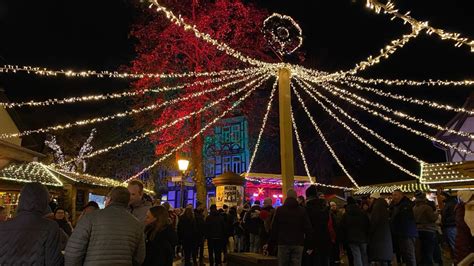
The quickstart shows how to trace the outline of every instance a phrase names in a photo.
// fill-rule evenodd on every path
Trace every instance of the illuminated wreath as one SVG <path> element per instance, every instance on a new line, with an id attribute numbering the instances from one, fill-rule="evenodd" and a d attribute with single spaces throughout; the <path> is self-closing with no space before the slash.
<path id="1" fill-rule="evenodd" d="M 273 14 L 264 20 L 263 27 L 263 32 L 265 37 L 269 43 L 276 52 L 281 55 L 287 55 L 292 53 L 296 50 L 301 46 L 303 40 L 302 35 L 302 31 L 299 25 L 289 16 L 283 15 L 277 13 L 273 13 Z"/>

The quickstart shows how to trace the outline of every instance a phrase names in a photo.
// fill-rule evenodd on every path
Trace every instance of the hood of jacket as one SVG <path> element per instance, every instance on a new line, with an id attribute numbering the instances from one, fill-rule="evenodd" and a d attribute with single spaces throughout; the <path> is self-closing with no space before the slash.
<path id="1" fill-rule="evenodd" d="M 283 205 L 286 206 L 288 206 L 290 208 L 295 208 L 299 206 L 298 201 L 294 198 L 290 197 L 285 200 Z"/>
<path id="2" fill-rule="evenodd" d="M 44 215 L 48 213 L 48 209 L 49 193 L 46 187 L 39 183 L 29 183 L 24 185 L 20 193 L 20 197 L 18 207 L 18 213 L 24 213 L 28 212 L 32 213 L 36 213 L 40 215 Z"/>

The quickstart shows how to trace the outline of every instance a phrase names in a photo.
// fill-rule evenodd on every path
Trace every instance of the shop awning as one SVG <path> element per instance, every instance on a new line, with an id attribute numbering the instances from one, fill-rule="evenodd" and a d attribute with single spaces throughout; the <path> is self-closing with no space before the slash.
<path id="1" fill-rule="evenodd" d="M 363 195 L 367 194 L 368 195 L 376 192 L 383 193 L 391 193 L 398 189 L 405 193 L 414 192 L 418 190 L 423 191 L 430 191 L 430 187 L 428 185 L 424 184 L 417 183 L 416 181 L 409 181 L 407 182 L 386 183 L 384 184 L 377 184 L 369 186 L 360 187 L 360 189 L 355 190 L 353 194 L 359 195 Z"/>
<path id="2" fill-rule="evenodd" d="M 439 185 L 444 184 L 474 186 L 474 161 L 466 161 L 464 162 L 451 162 L 437 163 L 423 164 L 422 166 L 421 177 L 420 181 L 424 184 L 430 184 L 434 185 L 439 184 Z"/>
<path id="3" fill-rule="evenodd" d="M 44 185 L 49 186 L 62 187 L 63 183 L 61 180 L 62 174 L 54 172 L 49 169 L 44 165 L 40 163 L 36 162 L 31 162 L 27 163 L 11 163 L 4 168 L 0 170 L 0 180 L 4 180 L 12 182 L 21 183 L 39 182 Z"/>

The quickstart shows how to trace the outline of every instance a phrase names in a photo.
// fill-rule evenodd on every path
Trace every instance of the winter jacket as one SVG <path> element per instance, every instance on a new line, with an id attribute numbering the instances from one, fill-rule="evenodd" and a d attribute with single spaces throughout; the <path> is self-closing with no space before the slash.
<path id="1" fill-rule="evenodd" d="M 203 239 L 204 238 L 205 230 L 205 221 L 203 211 L 195 210 L 194 215 L 195 213 L 196 226 L 197 224 L 198 232 L 198 237 L 199 239 Z"/>
<path id="2" fill-rule="evenodd" d="M 270 241 L 272 244 L 285 245 L 304 246 L 305 240 L 311 241 L 312 233 L 312 227 L 307 213 L 305 208 L 299 206 L 297 200 L 294 198 L 287 198 L 282 206 L 276 209 L 275 215 L 272 223 L 272 227 Z"/>
<path id="3" fill-rule="evenodd" d="M 413 203 L 407 197 L 403 197 L 398 204 L 395 204 L 392 206 L 391 221 L 392 236 L 397 237 L 416 237 L 418 236 L 416 224 L 413 212 Z"/>
<path id="4" fill-rule="evenodd" d="M 436 222 L 438 218 L 437 214 L 430 205 L 429 206 L 427 202 L 425 199 L 421 200 L 416 199 L 415 206 L 414 205 L 413 211 L 417 228 L 418 231 L 425 231 L 436 232 L 437 227 L 436 226 Z"/>
<path id="5" fill-rule="evenodd" d="M 368 251 L 369 261 L 391 261 L 393 255 L 392 240 L 390 228 L 389 212 L 387 203 L 384 199 L 380 198 L 379 199 L 375 199 L 372 205 L 370 215 L 369 234 Z"/>
<path id="6" fill-rule="evenodd" d="M 205 223 L 205 234 L 207 239 L 225 239 L 226 233 L 225 227 L 225 223 L 223 217 L 217 212 L 211 212 L 207 217 Z"/>
<path id="7" fill-rule="evenodd" d="M 47 209 L 49 196 L 47 189 L 42 185 L 38 183 L 31 183 L 26 185 L 22 188 L 16 217 L 5 222 L 0 222 L 0 265 L 42 265 L 49 266 L 62 265 L 63 259 L 60 248 L 60 229 L 56 222 L 42 217 Z"/>
<path id="8" fill-rule="evenodd" d="M 467 256 L 474 251 L 474 237 L 471 233 L 470 229 L 465 221 L 465 207 L 466 207 L 465 203 L 461 202 L 456 206 L 455 211 L 455 217 L 457 233 L 456 236 L 454 253 L 455 261 L 456 265 L 463 260 Z"/>
<path id="9" fill-rule="evenodd" d="M 61 229 L 66 233 L 68 237 L 72 234 L 72 228 L 70 224 L 64 219 L 62 220 L 55 220 L 58 224 Z"/>
<path id="10" fill-rule="evenodd" d="M 306 211 L 312 226 L 313 231 L 312 236 L 313 241 L 306 242 L 305 245 L 307 249 L 315 249 L 318 254 L 325 254 L 329 255 L 331 248 L 331 239 L 328 226 L 329 220 L 329 209 L 326 205 L 325 200 L 317 198 L 313 199 L 308 199 L 306 206 Z"/>
<path id="11" fill-rule="evenodd" d="M 192 219 L 181 216 L 178 223 L 178 231 L 177 229 L 179 242 L 185 244 L 195 244 L 198 242 L 199 236 L 197 224 L 195 219 L 194 218 Z"/>
<path id="12" fill-rule="evenodd" d="M 143 200 L 138 203 L 139 204 L 130 205 L 129 208 L 130 213 L 134 216 L 143 224 L 144 224 L 147 212 L 152 206 L 152 204 L 148 201 Z"/>
<path id="13" fill-rule="evenodd" d="M 249 212 L 247 212 L 244 218 L 244 228 L 250 233 L 255 235 L 259 235 L 263 229 L 263 221 L 260 217 L 260 213 L 261 209 L 260 206 L 254 205 L 256 206 L 252 206 Z"/>
<path id="14" fill-rule="evenodd" d="M 141 266 L 154 266 L 159 265 L 166 266 L 170 266 L 173 264 L 174 254 L 174 249 L 178 242 L 178 236 L 170 224 L 163 230 L 157 233 L 153 239 L 151 233 L 151 227 L 147 228 L 146 239 L 146 257 L 144 262 Z"/>
<path id="15" fill-rule="evenodd" d="M 442 220 L 441 220 L 443 228 L 456 226 L 455 212 L 455 208 L 457 203 L 456 197 L 448 197 L 448 198 L 444 200 L 444 205 L 442 210 L 441 213 Z"/>
<path id="16" fill-rule="evenodd" d="M 348 204 L 347 209 L 342 218 L 341 223 L 343 238 L 345 243 L 368 243 L 369 223 L 369 219 L 366 213 L 359 208 L 356 204 Z"/>
<path id="17" fill-rule="evenodd" d="M 128 211 L 125 205 L 117 203 L 112 203 L 104 209 L 95 211 L 85 215 L 78 223 L 68 242 L 65 252 L 65 265 L 128 265 L 141 264 L 145 257 L 145 245 L 143 225 L 132 215 Z"/>
<path id="18" fill-rule="evenodd" d="M 261 210 L 260 214 L 260 218 L 263 222 L 263 226 L 260 235 L 261 243 L 266 244 L 267 244 L 270 238 L 271 226 L 272 221 L 274 216 L 275 210 L 271 205 L 267 205 L 269 206 L 264 206 Z"/>

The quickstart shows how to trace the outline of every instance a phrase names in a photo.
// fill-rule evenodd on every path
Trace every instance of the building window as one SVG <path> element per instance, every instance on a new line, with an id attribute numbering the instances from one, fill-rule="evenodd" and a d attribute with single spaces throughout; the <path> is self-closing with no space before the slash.
<path id="1" fill-rule="evenodd" d="M 240 156 L 233 156 L 232 161 L 232 171 L 235 173 L 239 174 L 243 172 L 243 169 L 241 167 L 241 160 Z"/>
<path id="2" fill-rule="evenodd" d="M 232 166 L 231 158 L 230 156 L 227 156 L 223 157 L 223 170 L 224 174 L 226 172 L 232 171 L 231 164 Z"/>
<path id="3" fill-rule="evenodd" d="M 230 142 L 231 128 L 229 126 L 225 126 L 224 128 L 223 126 L 222 133 L 222 143 L 228 143 Z"/>

